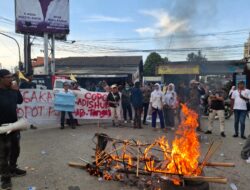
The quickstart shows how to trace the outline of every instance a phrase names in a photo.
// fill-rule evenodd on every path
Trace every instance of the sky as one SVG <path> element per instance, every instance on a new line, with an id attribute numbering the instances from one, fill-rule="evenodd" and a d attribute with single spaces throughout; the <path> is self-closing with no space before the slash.
<path id="1" fill-rule="evenodd" d="M 243 45 L 249 37 L 250 27 L 250 7 L 249 0 L 211 0 L 207 1 L 197 0 L 129 0 L 124 1 L 118 0 L 70 0 L 70 33 L 67 38 L 67 42 L 56 42 L 56 58 L 72 56 L 97 56 L 142 55 L 144 60 L 151 51 L 157 51 L 163 57 L 168 57 L 170 61 L 182 61 L 186 59 L 188 53 L 201 49 L 204 55 L 210 60 L 239 59 L 243 59 Z M 3 32 L 17 39 L 21 47 L 21 56 L 23 60 L 23 35 L 19 34 L 15 34 L 15 25 L 14 0 L 10 1 L 0 0 L 0 32 Z M 18 64 L 18 54 L 17 47 L 14 41 L 5 37 L 0 34 L 0 62 L 2 67 L 10 69 Z M 43 56 L 42 49 L 43 51 L 42 38 L 32 38 L 33 45 L 32 48 L 32 58 L 39 56 Z M 71 40 L 77 41 L 72 45 Z"/>

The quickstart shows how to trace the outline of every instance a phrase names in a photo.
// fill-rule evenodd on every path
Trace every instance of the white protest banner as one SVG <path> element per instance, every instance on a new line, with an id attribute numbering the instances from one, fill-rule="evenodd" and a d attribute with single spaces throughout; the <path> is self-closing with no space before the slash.
<path id="1" fill-rule="evenodd" d="M 28 119 L 32 124 L 38 124 L 36 125 L 51 123 L 59 123 L 60 116 L 60 112 L 54 111 L 54 92 L 51 90 L 26 89 L 21 89 L 21 93 L 23 97 L 23 103 L 20 105 L 18 105 L 17 114 L 18 112 L 18 117 L 24 117 Z M 75 119 L 111 119 L 111 112 L 108 105 L 107 100 L 106 102 L 107 97 L 107 93 L 74 91 L 77 95 L 74 116 Z"/>

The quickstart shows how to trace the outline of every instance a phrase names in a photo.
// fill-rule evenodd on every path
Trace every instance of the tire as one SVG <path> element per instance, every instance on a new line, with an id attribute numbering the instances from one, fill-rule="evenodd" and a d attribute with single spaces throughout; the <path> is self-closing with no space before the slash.
<path id="1" fill-rule="evenodd" d="M 225 119 L 229 119 L 231 116 L 233 112 L 231 111 L 230 107 L 226 106 L 225 107 Z"/>

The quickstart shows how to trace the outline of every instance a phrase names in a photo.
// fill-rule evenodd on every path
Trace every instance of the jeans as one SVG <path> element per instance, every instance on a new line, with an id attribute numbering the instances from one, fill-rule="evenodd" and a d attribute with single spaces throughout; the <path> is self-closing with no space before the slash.
<path id="1" fill-rule="evenodd" d="M 143 119 L 143 123 L 146 123 L 146 121 L 148 113 L 149 103 L 143 103 L 143 110 L 144 114 Z"/>
<path id="2" fill-rule="evenodd" d="M 245 121 L 247 113 L 247 110 L 234 110 L 235 122 L 234 121 L 235 134 L 238 135 L 239 133 L 239 122 L 241 126 L 240 130 L 241 132 L 241 136 L 244 136 L 245 128 Z"/>
<path id="3" fill-rule="evenodd" d="M 66 112 L 65 111 L 61 111 L 61 126 L 64 126 L 65 118 L 65 114 Z M 69 116 L 70 121 L 70 125 L 74 125 L 74 119 L 72 113 L 73 112 L 67 112 Z"/>
<path id="4" fill-rule="evenodd" d="M 131 104 L 129 103 L 122 103 L 123 115 L 125 122 L 127 119 L 127 112 L 128 110 L 129 118 L 131 121 L 132 119 L 132 111 Z"/>
<path id="5" fill-rule="evenodd" d="M 164 122 L 163 111 L 162 110 L 151 108 L 153 109 L 152 114 L 152 127 L 155 128 L 156 128 L 156 124 L 157 114 L 159 115 L 160 123 L 162 130 L 164 127 Z"/>
<path id="6" fill-rule="evenodd" d="M 4 177 L 10 177 L 10 172 L 17 167 L 17 160 L 20 154 L 20 132 L 18 131 L 14 132 L 13 132 L 7 135 L 5 134 L 1 134 L 0 137 L 0 175 L 2 175 Z"/>
<path id="7" fill-rule="evenodd" d="M 138 107 L 134 108 L 135 113 L 134 120 L 134 127 L 137 128 L 141 128 L 141 118 L 142 108 L 141 107 Z"/>

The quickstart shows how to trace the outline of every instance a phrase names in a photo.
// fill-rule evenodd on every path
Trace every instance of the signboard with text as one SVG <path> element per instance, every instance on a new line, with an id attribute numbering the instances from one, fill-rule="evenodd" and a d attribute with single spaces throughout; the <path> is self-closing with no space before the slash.
<path id="1" fill-rule="evenodd" d="M 23 97 L 23 103 L 18 106 L 17 112 L 19 117 L 25 117 L 33 124 L 39 125 L 49 123 L 54 123 L 59 122 L 60 116 L 60 112 L 54 110 L 54 92 L 51 90 L 26 89 L 25 89 L 20 91 Z M 111 112 L 108 105 L 107 100 L 106 102 L 107 97 L 107 93 L 91 92 L 87 92 L 75 91 L 77 94 L 75 108 L 73 115 L 75 119 L 111 119 Z"/>
<path id="2" fill-rule="evenodd" d="M 178 65 L 162 65 L 158 66 L 157 70 L 157 74 L 160 75 L 167 75 L 184 74 L 200 74 L 200 69 L 199 65 L 192 65 L 184 64 L 180 64 Z"/>
<path id="3" fill-rule="evenodd" d="M 15 3 L 16 30 L 16 32 L 26 34 L 37 35 L 41 36 L 45 33 L 52 34 L 62 34 L 64 35 L 69 33 L 69 0 L 16 0 Z"/>

